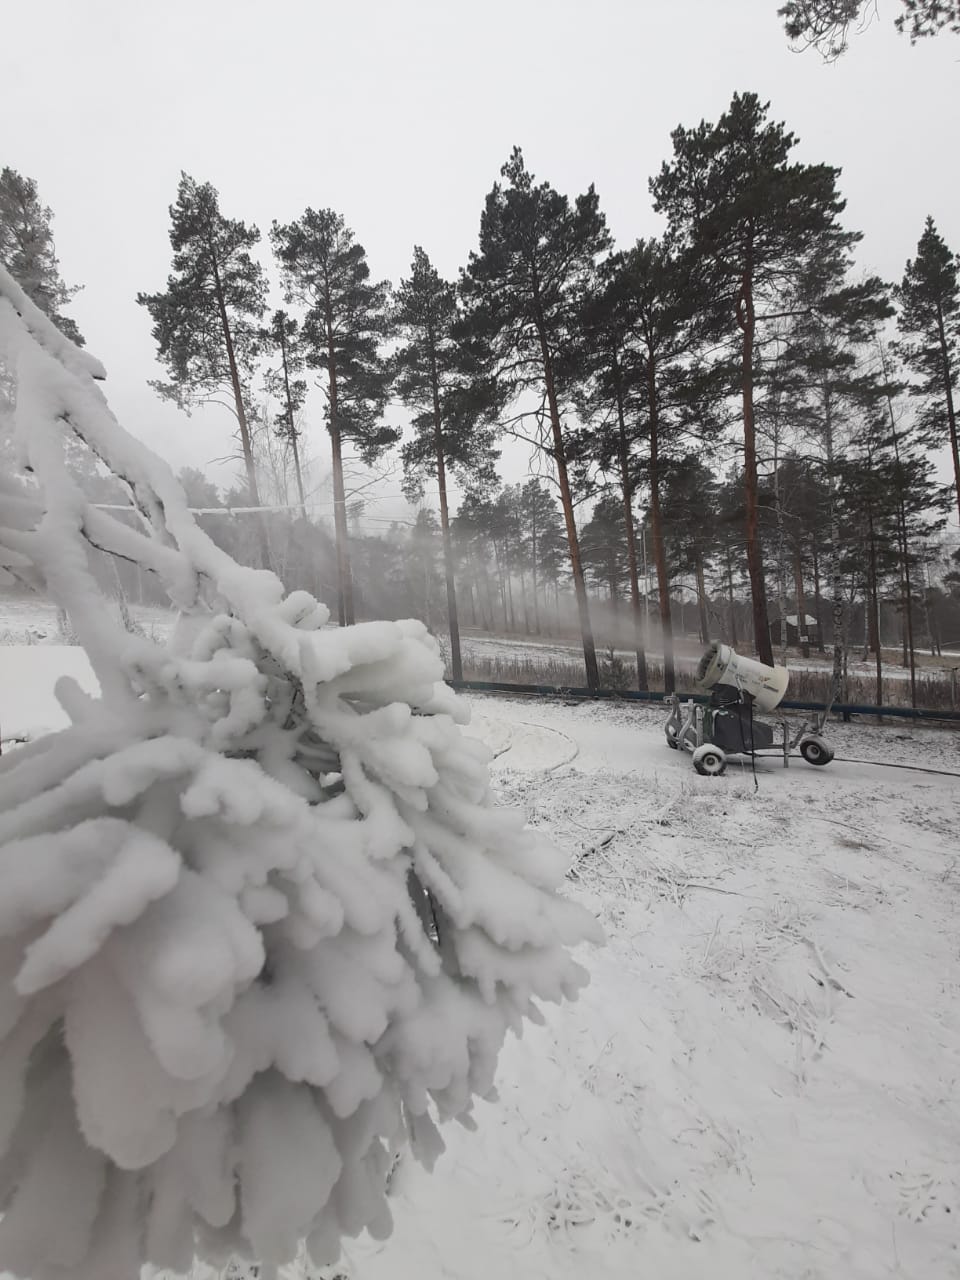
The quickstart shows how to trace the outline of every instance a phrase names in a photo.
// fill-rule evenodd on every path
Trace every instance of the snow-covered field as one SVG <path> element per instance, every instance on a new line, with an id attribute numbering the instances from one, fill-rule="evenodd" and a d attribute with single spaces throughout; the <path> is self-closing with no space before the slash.
<path id="1" fill-rule="evenodd" d="M 512 667 L 529 668 L 529 679 L 543 679 L 549 683 L 558 667 L 582 668 L 582 648 L 575 644 L 542 637 L 494 636 L 464 630 L 460 639 L 466 668 L 475 667 L 484 678 L 498 678 L 485 669 L 491 664 L 502 663 L 506 670 L 505 678 L 516 678 Z M 0 593 L 0 648 L 10 645 L 57 643 L 61 640 L 55 607 L 43 599 L 18 593 Z M 176 614 L 167 608 L 129 603 L 128 615 L 147 637 L 163 642 L 172 630 Z M 945 652 L 941 658 L 918 653 L 917 660 L 921 677 L 945 677 L 960 664 L 960 653 Z M 676 658 L 680 679 L 692 678 L 702 650 L 693 638 L 685 637 Z M 795 672 L 828 673 L 832 668 L 831 656 L 813 655 L 805 659 L 791 651 L 785 663 Z M 848 662 L 849 678 L 867 683 L 863 695 L 873 698 L 874 664 L 851 657 Z M 908 669 L 885 660 L 883 672 L 884 681 L 904 682 L 910 679 Z M 616 648 L 617 655 L 631 667 L 635 656 L 630 649 Z M 653 647 L 648 650 L 649 661 L 661 664 L 663 655 Z M 778 648 L 774 659 L 783 662 Z M 440 638 L 446 649 L 446 635 Z M 109 607 L 119 608 L 113 601 Z"/>
<path id="2" fill-rule="evenodd" d="M 700 778 L 685 757 L 664 748 L 660 713 L 646 709 L 475 698 L 472 732 L 490 744 L 498 789 L 570 850 L 570 892 L 601 917 L 609 937 L 607 949 L 583 956 L 593 980 L 580 1002 L 508 1048 L 502 1060 L 499 1104 L 480 1106 L 478 1132 L 447 1131 L 448 1150 L 431 1177 L 405 1157 L 393 1178 L 394 1236 L 385 1244 L 355 1243 L 339 1271 L 355 1280 L 602 1280 L 617 1277 L 845 1280 L 960 1276 L 960 778 L 851 762 L 868 759 L 960 774 L 956 733 L 842 726 L 830 730 L 839 758 L 827 769 L 759 763 L 756 776 L 736 765 L 721 779 Z M 81 650 L 46 645 L 0 648 L 0 723 L 4 737 L 56 727 L 62 721 L 50 689 L 65 671 L 94 687 Z"/>
<path id="3" fill-rule="evenodd" d="M 61 642 L 55 606 L 49 601 L 39 597 L 18 592 L 0 592 L 0 647 Z M 129 613 L 133 622 L 150 638 L 162 641 L 168 636 L 174 625 L 176 615 L 170 608 L 130 604 Z M 111 600 L 106 607 L 116 610 L 119 617 L 119 606 Z"/>
<path id="4" fill-rule="evenodd" d="M 462 635 L 462 649 L 465 657 L 481 661 L 523 662 L 547 670 L 555 664 L 582 664 L 582 649 L 575 645 L 548 639 L 486 636 L 465 631 Z M 917 664 L 922 673 L 941 675 L 960 664 L 960 654 L 948 652 L 934 659 L 925 653 L 917 653 Z M 792 670 L 824 673 L 832 671 L 832 657 L 813 654 L 807 659 L 794 652 L 790 652 L 785 662 Z M 687 637 L 685 641 L 688 648 L 695 646 L 695 652 L 678 654 L 676 658 L 677 671 L 693 676 L 701 651 L 695 640 Z M 872 660 L 865 662 L 851 656 L 848 662 L 849 677 L 871 680 L 875 678 L 875 665 Z M 884 661 L 883 680 L 909 681 L 909 670 L 896 664 Z M 618 648 L 614 652 L 628 663 L 632 663 L 634 654 L 630 649 Z M 648 660 L 660 664 L 664 656 L 653 647 L 647 650 Z M 775 647 L 774 656 L 777 663 L 783 663 L 780 649 Z"/>
<path id="5" fill-rule="evenodd" d="M 481 1113 L 479 1135 L 451 1135 L 449 1153 L 432 1180 L 410 1164 L 396 1183 L 397 1233 L 389 1245 L 354 1250 L 356 1277 L 653 1277 L 808 1278 L 946 1277 L 960 1274 L 960 966 L 958 952 L 960 782 L 956 778 L 837 761 L 828 768 L 758 766 L 758 778 L 736 767 L 721 779 L 699 778 L 686 759 L 664 748 L 658 715 L 648 710 L 476 700 L 473 729 L 499 753 L 494 766 L 501 791 L 570 848 L 572 891 L 600 915 L 610 937 L 606 951 L 587 958 L 594 981 L 574 1010 L 512 1047 L 502 1063 L 501 1104 Z M 839 754 L 960 772 L 957 735 L 839 728 L 833 734 Z"/>

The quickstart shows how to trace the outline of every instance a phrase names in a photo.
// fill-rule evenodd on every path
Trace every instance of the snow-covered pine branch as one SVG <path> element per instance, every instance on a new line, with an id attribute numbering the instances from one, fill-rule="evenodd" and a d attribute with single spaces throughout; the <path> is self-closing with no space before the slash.
<path id="1" fill-rule="evenodd" d="M 119 427 L 94 380 L 103 370 L 60 335 L 0 268 L 0 356 L 17 371 L 16 430 L 33 486 L 0 490 L 0 567 L 45 590 L 65 610 L 101 684 L 99 700 L 63 679 L 56 689 L 71 726 L 10 753 L 0 763 L 0 1266 L 31 1280 L 131 1280 L 144 1262 L 182 1272 L 198 1257 L 219 1264 L 235 1254 L 277 1265 L 292 1258 L 303 1240 L 318 1265 L 336 1260 L 344 1235 L 391 1230 L 385 1187 L 393 1150 L 407 1142 L 428 1166 L 443 1147 L 435 1120 L 469 1123 L 473 1098 L 490 1096 L 504 1034 L 539 1016 L 534 1001 L 573 998 L 587 976 L 568 949 L 600 932 L 589 914 L 560 897 L 565 859 L 490 797 L 486 750 L 459 731 L 466 711 L 444 683 L 436 644 L 417 621 L 327 629 L 328 611 L 303 591 L 287 596 L 273 574 L 237 565 L 199 529 L 169 468 Z M 130 558 L 158 574 L 182 616 L 169 649 L 123 631 L 98 596 L 85 554 L 88 543 Z M 144 525 L 139 531 L 89 504 L 64 464 L 70 432 L 127 483 Z"/>

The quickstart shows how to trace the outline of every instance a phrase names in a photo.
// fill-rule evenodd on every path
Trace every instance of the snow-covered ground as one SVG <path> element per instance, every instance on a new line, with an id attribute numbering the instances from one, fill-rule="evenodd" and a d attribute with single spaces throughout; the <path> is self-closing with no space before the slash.
<path id="1" fill-rule="evenodd" d="M 422 1277 L 632 1277 L 827 1278 L 960 1275 L 960 966 L 958 952 L 960 782 L 956 778 L 847 762 L 844 755 L 960 772 L 957 735 L 838 727 L 833 733 L 839 759 L 827 769 L 758 765 L 757 780 L 739 766 L 720 779 L 699 778 L 688 759 L 664 749 L 659 714 L 646 710 L 476 699 L 473 729 L 499 753 L 494 765 L 501 791 L 570 848 L 572 891 L 600 915 L 610 937 L 606 951 L 586 958 L 594 980 L 577 1007 L 510 1048 L 501 1070 L 501 1103 L 482 1111 L 478 1135 L 451 1134 L 449 1151 L 432 1180 L 408 1164 L 396 1181 L 397 1232 L 389 1245 L 354 1250 L 352 1275 L 370 1280 Z"/>
<path id="2" fill-rule="evenodd" d="M 687 757 L 665 749 L 659 712 L 645 708 L 474 698 L 472 732 L 490 744 L 498 789 L 570 850 L 570 891 L 602 919 L 610 940 L 605 950 L 584 955 L 593 982 L 579 1002 L 508 1048 L 501 1062 L 499 1104 L 480 1106 L 478 1132 L 447 1131 L 448 1150 L 431 1177 L 405 1157 L 393 1178 L 394 1236 L 385 1244 L 355 1243 L 339 1271 L 353 1280 L 584 1280 L 588 1278 L 863 1280 L 960 1276 L 960 778 L 850 761 L 868 759 L 960 774 L 960 737 L 950 732 L 839 726 L 829 731 L 839 758 L 826 769 L 766 762 L 713 779 L 696 776 Z M 56 727 L 62 719 L 50 692 L 56 675 L 67 672 L 93 687 L 81 650 L 37 645 L 0 649 L 0 723 L 4 736 Z"/>

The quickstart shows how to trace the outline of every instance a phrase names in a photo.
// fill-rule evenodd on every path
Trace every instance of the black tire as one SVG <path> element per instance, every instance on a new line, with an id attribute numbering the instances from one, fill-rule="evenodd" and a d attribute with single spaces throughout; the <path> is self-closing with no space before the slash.
<path id="1" fill-rule="evenodd" d="M 679 750 L 679 743 L 675 735 L 668 731 L 665 736 L 668 747 L 674 750 Z"/>
<path id="2" fill-rule="evenodd" d="M 814 766 L 824 766 L 830 763 L 834 757 L 833 750 L 825 740 L 816 736 L 812 736 L 803 740 L 799 745 L 800 754 L 806 762 Z"/>
<path id="3" fill-rule="evenodd" d="M 705 749 L 701 747 L 694 755 L 693 762 L 696 771 L 703 776 L 720 776 L 726 768 L 726 758 L 723 752 L 712 747 Z"/>

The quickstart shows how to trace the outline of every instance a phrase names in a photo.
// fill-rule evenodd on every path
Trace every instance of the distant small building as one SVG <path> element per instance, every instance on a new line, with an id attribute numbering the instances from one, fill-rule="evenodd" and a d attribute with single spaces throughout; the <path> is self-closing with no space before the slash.
<path id="1" fill-rule="evenodd" d="M 775 644 L 785 644 L 798 647 L 804 643 L 816 645 L 818 641 L 819 625 L 816 618 L 808 614 L 804 615 L 802 629 L 799 615 L 793 614 L 774 619 L 771 623 L 771 641 Z M 787 633 L 784 637 L 784 628 Z"/>

